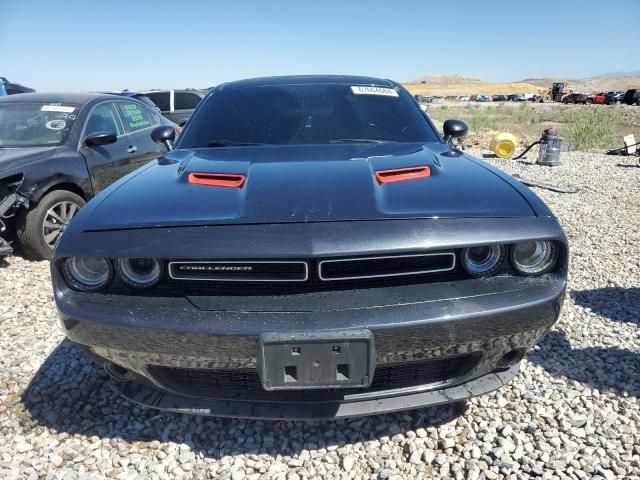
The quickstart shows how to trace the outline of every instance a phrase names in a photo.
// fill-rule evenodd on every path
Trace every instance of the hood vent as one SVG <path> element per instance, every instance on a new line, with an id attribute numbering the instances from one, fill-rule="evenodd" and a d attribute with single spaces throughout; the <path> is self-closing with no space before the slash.
<path id="1" fill-rule="evenodd" d="M 236 188 L 242 188 L 246 180 L 246 176 L 241 174 L 206 173 L 197 173 L 193 172 L 188 174 L 188 183 L 200 185 Z"/>
<path id="2" fill-rule="evenodd" d="M 416 167 L 410 167 L 385 170 L 379 170 L 375 172 L 376 179 L 381 184 L 411 180 L 430 176 L 430 168 L 427 166 L 418 166 Z"/>

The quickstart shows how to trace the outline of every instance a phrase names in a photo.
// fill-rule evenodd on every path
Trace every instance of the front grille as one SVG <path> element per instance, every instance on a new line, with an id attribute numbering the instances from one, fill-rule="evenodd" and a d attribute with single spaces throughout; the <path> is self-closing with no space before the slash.
<path id="1" fill-rule="evenodd" d="M 480 353 L 451 356 L 442 358 L 381 365 L 377 366 L 371 386 L 366 388 L 289 391 L 267 391 L 263 389 L 256 369 L 195 369 L 149 366 L 149 372 L 156 381 L 172 390 L 185 395 L 209 398 L 232 399 L 251 401 L 304 402 L 340 400 L 351 395 L 372 393 L 395 389 L 428 385 L 435 387 L 465 375 L 474 367 L 480 358 Z"/>
<path id="2" fill-rule="evenodd" d="M 302 282 L 308 279 L 308 264 L 304 261 L 255 261 L 179 261 L 169 262 L 169 276 L 175 280 L 206 281 L 235 282 Z"/>
<path id="3" fill-rule="evenodd" d="M 155 290 L 147 292 L 124 292 L 128 294 L 197 295 L 224 295 L 239 296 L 297 294 L 322 291 L 333 291 L 363 289 L 461 280 L 469 277 L 456 261 L 456 251 L 373 257 L 324 258 L 295 258 L 283 260 L 229 260 L 225 261 L 197 259 L 191 260 L 168 260 L 168 275 Z M 251 266 L 250 272 L 238 267 Z"/>
<path id="4" fill-rule="evenodd" d="M 319 262 L 319 278 L 326 281 L 363 279 L 426 274 L 450 271 L 454 269 L 456 257 L 454 253 L 431 253 L 423 254 L 353 258 L 325 260 Z"/>

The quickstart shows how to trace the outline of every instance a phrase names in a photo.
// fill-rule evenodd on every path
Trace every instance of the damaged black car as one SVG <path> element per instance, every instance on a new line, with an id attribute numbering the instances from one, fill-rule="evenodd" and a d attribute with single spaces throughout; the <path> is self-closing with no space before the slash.
<path id="1" fill-rule="evenodd" d="M 273 418 L 339 418 L 388 412 L 461 401 L 497 389 L 516 376 L 522 357 L 558 319 L 566 287 L 568 250 L 565 235 L 552 213 L 534 193 L 506 173 L 452 147 L 450 141 L 466 134 L 466 126 L 457 120 L 445 122 L 443 138 L 408 91 L 394 81 L 354 76 L 297 76 L 245 80 L 218 86 L 200 103 L 175 145 L 172 128 L 157 128 L 152 137 L 170 150 L 166 155 L 113 184 L 90 202 L 76 216 L 57 245 L 51 264 L 52 280 L 62 325 L 69 339 L 104 364 L 123 395 L 136 403 L 159 409 L 207 415 Z"/>
<path id="2" fill-rule="evenodd" d="M 150 132 L 160 125 L 174 125 L 137 100 L 98 94 L 50 94 L 29 93 L 0 98 L 0 256 L 12 254 L 12 240 L 17 239 L 26 255 L 35 259 L 48 259 L 61 234 L 79 210 L 93 195 L 123 176 L 164 153 L 163 147 L 151 141 Z"/>

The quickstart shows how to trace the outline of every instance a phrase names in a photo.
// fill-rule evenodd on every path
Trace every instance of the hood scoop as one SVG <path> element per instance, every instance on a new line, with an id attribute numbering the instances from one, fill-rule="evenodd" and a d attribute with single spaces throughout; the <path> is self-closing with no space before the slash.
<path id="1" fill-rule="evenodd" d="M 395 168 L 397 169 L 381 170 L 375 171 L 375 176 L 379 184 L 391 183 L 429 177 L 431 172 L 429 166 L 415 166 L 417 167 Z"/>
<path id="2" fill-rule="evenodd" d="M 242 174 L 212 173 L 196 172 L 191 172 L 188 176 L 188 182 L 191 184 L 233 188 L 242 188 L 246 180 L 246 176 Z"/>

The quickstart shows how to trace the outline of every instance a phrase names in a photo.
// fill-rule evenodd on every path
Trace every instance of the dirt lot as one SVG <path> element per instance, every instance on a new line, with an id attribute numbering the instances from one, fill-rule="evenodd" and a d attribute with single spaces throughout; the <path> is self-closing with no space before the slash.
<path id="1" fill-rule="evenodd" d="M 118 397 L 104 372 L 63 338 L 58 326 L 46 262 L 29 262 L 18 256 L 10 257 L 0 265 L 0 470 L 1 479 L 167 479 L 171 478 L 274 479 L 397 479 L 408 478 L 499 479 L 640 479 L 640 171 L 637 160 L 612 157 L 594 153 L 564 153 L 562 166 L 553 169 L 513 161 L 489 160 L 508 172 L 579 188 L 580 192 L 569 196 L 542 190 L 537 191 L 557 215 L 568 236 L 571 249 L 569 288 L 559 324 L 525 357 L 521 373 L 506 388 L 471 401 L 465 411 L 443 407 L 337 422 L 267 422 L 182 416 L 141 409 Z"/>

